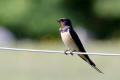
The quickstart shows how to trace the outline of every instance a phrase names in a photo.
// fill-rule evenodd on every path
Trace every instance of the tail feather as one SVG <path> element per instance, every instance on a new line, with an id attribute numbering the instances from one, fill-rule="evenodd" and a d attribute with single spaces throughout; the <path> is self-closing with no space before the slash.
<path id="1" fill-rule="evenodd" d="M 97 68 L 95 64 L 89 59 L 88 64 L 89 64 L 100 73 L 103 73 L 104 74 L 101 70 Z"/>
<path id="2" fill-rule="evenodd" d="M 102 71 L 95 66 L 90 65 L 100 73 L 104 74 Z"/>
<path id="3" fill-rule="evenodd" d="M 89 64 L 100 73 L 103 73 L 104 74 L 101 70 L 97 68 L 94 62 L 90 59 L 88 55 L 80 55 L 82 54 L 78 55 L 79 56 Z"/>
<path id="4" fill-rule="evenodd" d="M 92 63 L 94 62 L 89 59 L 87 62 L 89 64 L 100 73 L 103 73 L 104 74 L 101 70 L 96 67 L 95 63 Z"/>

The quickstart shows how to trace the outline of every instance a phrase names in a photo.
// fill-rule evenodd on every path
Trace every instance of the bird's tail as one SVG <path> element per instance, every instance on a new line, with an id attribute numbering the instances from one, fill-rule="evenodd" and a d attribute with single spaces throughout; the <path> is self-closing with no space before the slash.
<path id="1" fill-rule="evenodd" d="M 90 60 L 86 62 L 89 64 L 100 73 L 104 74 L 101 70 L 97 68 L 95 64 L 89 59 Z"/>
<path id="2" fill-rule="evenodd" d="M 79 56 L 89 64 L 100 73 L 103 73 L 101 70 L 97 68 L 94 62 L 90 59 L 88 55 L 83 55 L 79 54 L 81 55 L 78 54 L 78 56 Z"/>
<path id="3" fill-rule="evenodd" d="M 94 69 L 95 69 L 100 73 L 104 74 L 102 71 L 95 66 L 91 65 Z"/>

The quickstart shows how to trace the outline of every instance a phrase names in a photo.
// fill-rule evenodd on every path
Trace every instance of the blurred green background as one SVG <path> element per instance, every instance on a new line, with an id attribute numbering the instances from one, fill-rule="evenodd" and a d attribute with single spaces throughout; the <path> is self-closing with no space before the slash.
<path id="1" fill-rule="evenodd" d="M 0 0 L 0 46 L 8 47 L 37 49 L 58 50 L 64 50 L 66 49 L 64 45 L 61 40 L 59 33 L 59 29 L 60 25 L 55 21 L 60 18 L 65 17 L 71 19 L 74 27 L 81 39 L 85 47 L 88 52 L 93 52 L 116 53 L 120 53 L 120 0 Z M 116 56 L 117 57 L 109 56 L 90 56 L 96 64 L 105 74 L 100 74 L 92 68 L 86 63 L 76 55 L 73 56 L 69 55 L 67 56 L 63 54 L 50 54 L 46 53 L 46 54 L 30 52 L 16 51 L 10 51 L 0 50 L 0 79 L 5 80 L 74 80 L 72 79 L 79 80 L 115 80 L 119 80 L 120 78 L 119 74 L 120 72 L 119 68 L 120 66 L 119 62 L 120 58 Z"/>
<path id="2" fill-rule="evenodd" d="M 58 25 L 55 21 L 61 17 L 66 17 L 71 19 L 73 23 L 74 26 L 81 26 L 88 30 L 95 38 L 100 39 L 104 39 L 114 37 L 119 37 L 120 29 L 120 5 L 120 1 L 118 0 L 94 0 L 51 0 L 53 1 L 47 0 L 0 0 L 0 24 L 5 27 L 9 29 L 17 38 L 28 38 L 35 39 L 39 40 L 42 36 L 47 35 L 58 36 Z"/>

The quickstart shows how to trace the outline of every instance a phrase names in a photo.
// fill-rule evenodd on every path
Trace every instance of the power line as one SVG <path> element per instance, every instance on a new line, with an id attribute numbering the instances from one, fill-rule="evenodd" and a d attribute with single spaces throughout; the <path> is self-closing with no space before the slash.
<path id="1" fill-rule="evenodd" d="M 60 51 L 50 50 L 40 50 L 32 49 L 28 49 L 16 48 L 12 48 L 4 47 L 0 47 L 0 50 L 5 50 L 18 51 L 23 51 L 32 52 L 36 52 L 49 53 L 64 53 L 64 51 Z M 120 54 L 112 53 L 111 54 L 107 53 L 93 53 L 89 52 L 91 53 L 87 52 L 88 53 L 80 52 L 72 52 L 73 54 L 83 54 L 94 55 L 107 56 L 120 56 Z M 65 52 L 69 54 L 72 53 L 69 51 Z"/>

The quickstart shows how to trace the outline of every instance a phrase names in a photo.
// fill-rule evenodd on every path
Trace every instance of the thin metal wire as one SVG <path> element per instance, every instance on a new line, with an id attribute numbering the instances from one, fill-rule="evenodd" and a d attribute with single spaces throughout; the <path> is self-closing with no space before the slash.
<path id="1" fill-rule="evenodd" d="M 50 50 L 39 50 L 33 49 L 29 49 L 15 48 L 10 48 L 4 47 L 0 47 L 0 50 L 5 50 L 18 51 L 24 51 L 31 52 L 35 52 L 48 53 L 64 53 L 64 51 L 60 51 Z M 94 55 L 107 56 L 120 56 L 120 54 L 110 53 L 112 54 L 106 53 L 92 53 L 86 52 L 88 53 L 80 52 L 72 52 L 73 54 L 83 54 Z M 69 51 L 65 52 L 69 54 L 72 53 Z"/>

